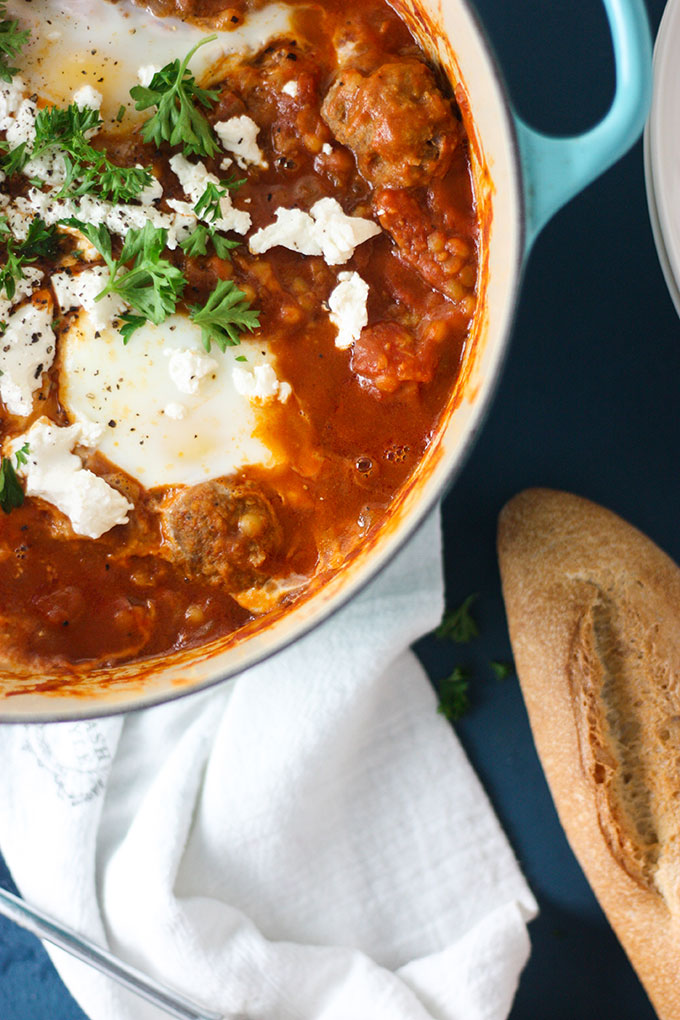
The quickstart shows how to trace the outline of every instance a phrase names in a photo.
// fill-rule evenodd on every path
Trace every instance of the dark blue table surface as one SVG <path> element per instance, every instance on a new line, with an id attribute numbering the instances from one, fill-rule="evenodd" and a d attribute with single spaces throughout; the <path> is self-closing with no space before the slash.
<path id="1" fill-rule="evenodd" d="M 680 436 L 678 430 L 680 328 L 659 268 L 647 215 L 641 144 L 556 216 L 537 241 L 526 272 L 505 373 L 481 436 L 444 506 L 447 596 L 452 606 L 476 591 L 480 639 L 466 647 L 446 645 L 428 637 L 416 649 L 434 681 L 459 664 L 472 668 L 472 710 L 456 727 L 466 750 L 488 792 L 541 906 L 541 915 L 531 926 L 532 956 L 523 976 L 510 1020 L 652 1020 L 654 1012 L 598 906 L 563 836 L 535 752 L 516 678 L 494 679 L 488 661 L 511 658 L 494 549 L 497 514 L 506 500 L 528 485 L 544 485 L 573 491 L 605 504 L 642 529 L 675 558 L 680 560 Z M 606 22 L 599 0 L 475 0 L 500 60 L 516 107 L 537 128 L 560 135 L 584 130 L 607 109 L 613 90 L 613 68 Z M 0 918 L 0 1019 L 5 1020 L 83 1020 L 83 1015 L 58 980 L 39 943 Z M 653 32 L 657 31 L 664 0 L 646 0 Z M 0 884 L 10 882 L 0 860 Z"/>

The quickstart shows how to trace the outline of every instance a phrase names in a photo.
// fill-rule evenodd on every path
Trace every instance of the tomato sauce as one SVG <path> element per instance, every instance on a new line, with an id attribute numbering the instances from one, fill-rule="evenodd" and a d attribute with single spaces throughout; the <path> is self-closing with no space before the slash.
<path id="1" fill-rule="evenodd" d="M 271 223 L 278 207 L 309 209 L 318 198 L 335 197 L 348 214 L 374 219 L 382 228 L 380 235 L 361 244 L 347 264 L 331 268 L 322 259 L 275 247 L 263 255 L 251 255 L 245 242 L 226 260 L 170 254 L 187 278 L 184 302 L 205 301 L 220 279 L 233 279 L 260 311 L 260 332 L 276 356 L 279 374 L 291 384 L 293 397 L 261 417 L 261 437 L 280 454 L 281 467 L 247 469 L 202 491 L 146 490 L 96 453 L 87 456 L 87 466 L 129 495 L 135 507 L 128 522 L 93 540 L 76 536 L 59 510 L 31 497 L 0 521 L 0 641 L 15 668 L 33 670 L 49 665 L 67 671 L 134 660 L 213 641 L 301 596 L 310 580 L 336 571 L 360 544 L 376 534 L 431 441 L 458 375 L 475 310 L 479 231 L 472 186 L 468 143 L 451 87 L 430 64 L 394 11 L 380 0 L 331 0 L 297 9 L 292 33 L 249 58 L 229 58 L 219 71 L 218 98 L 208 117 L 212 123 L 245 113 L 256 122 L 268 168 L 249 168 L 233 204 L 250 212 L 254 230 Z M 326 303 L 340 271 L 356 271 L 369 286 L 368 323 L 350 349 L 338 350 Z M 144 145 L 138 135 L 96 137 L 119 165 L 152 165 L 167 197 L 185 197 L 167 162 L 174 150 Z M 143 5 L 156 15 L 198 19 L 204 28 L 247 17 L 248 0 L 149 0 Z M 45 380 L 35 412 L 66 425 L 59 402 L 57 364 Z M 26 424 L 1 411 L 0 437 L 17 434 Z M 219 175 L 219 157 L 204 164 Z M 292 80 L 298 87 L 294 96 L 282 90 Z M 242 343 L 257 344 L 257 333 Z"/>

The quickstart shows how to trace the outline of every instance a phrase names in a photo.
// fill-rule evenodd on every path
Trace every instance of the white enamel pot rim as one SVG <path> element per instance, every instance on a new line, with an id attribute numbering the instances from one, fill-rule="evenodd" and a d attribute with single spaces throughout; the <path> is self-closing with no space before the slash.
<path id="1" fill-rule="evenodd" d="M 468 128 L 474 143 L 476 180 L 485 182 L 487 235 L 483 255 L 482 311 L 475 322 L 476 339 L 464 370 L 459 392 L 454 396 L 443 427 L 373 547 L 362 552 L 322 588 L 268 626 L 257 629 L 247 639 L 229 645 L 178 653 L 153 663 L 120 667 L 74 687 L 74 693 L 60 694 L 38 689 L 43 677 L 34 678 L 34 690 L 0 699 L 0 722 L 41 722 L 95 717 L 149 707 L 206 688 L 242 672 L 300 638 L 357 594 L 391 559 L 446 492 L 463 463 L 488 408 L 503 364 L 526 255 L 542 226 L 563 204 L 621 157 L 641 134 L 651 95 L 651 39 L 643 0 L 603 0 L 610 26 L 616 66 L 616 92 L 610 111 L 593 129 L 575 138 L 551 138 L 533 131 L 513 113 L 496 59 L 468 0 L 400 0 L 404 15 L 429 51 L 461 85 L 471 112 Z"/>

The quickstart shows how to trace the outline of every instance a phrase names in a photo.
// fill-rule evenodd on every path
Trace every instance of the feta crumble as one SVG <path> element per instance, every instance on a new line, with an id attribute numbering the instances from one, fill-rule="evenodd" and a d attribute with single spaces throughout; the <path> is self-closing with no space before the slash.
<path id="1" fill-rule="evenodd" d="M 233 117 L 226 121 L 217 122 L 214 126 L 215 131 L 224 149 L 233 154 L 239 167 L 244 169 L 249 165 L 254 165 L 266 168 L 268 165 L 256 141 L 259 130 L 259 126 L 247 115 Z"/>
<path id="2" fill-rule="evenodd" d="M 7 131 L 11 125 L 12 121 L 24 99 L 26 91 L 26 85 L 21 77 L 17 76 L 9 83 L 0 82 L 0 130 Z"/>
<path id="3" fill-rule="evenodd" d="M 354 341 L 358 339 L 363 328 L 367 325 L 368 319 L 367 311 L 368 285 L 356 272 L 343 272 L 338 275 L 338 283 L 330 295 L 328 303 L 330 310 L 330 320 L 336 326 L 338 331 L 335 343 L 336 348 L 343 350 L 349 348 Z"/>
<path id="4" fill-rule="evenodd" d="M 186 407 L 180 403 L 172 402 L 166 404 L 163 410 L 165 416 L 174 420 L 182 420 L 186 414 Z"/>
<path id="5" fill-rule="evenodd" d="M 252 402 L 265 403 L 277 399 L 284 404 L 292 393 L 292 388 L 288 382 L 279 380 L 271 363 L 265 363 L 249 366 L 241 364 L 234 364 L 232 368 L 232 379 L 237 392 Z"/>
<path id="6" fill-rule="evenodd" d="M 44 275 L 41 269 L 30 266 L 22 266 L 23 276 L 15 281 L 15 291 L 13 297 L 10 299 L 5 296 L 0 297 L 0 322 L 6 322 L 9 315 L 13 308 L 17 305 L 25 298 L 29 296 L 38 284 L 42 281 Z"/>
<path id="7" fill-rule="evenodd" d="M 372 220 L 346 215 L 337 200 L 328 197 L 315 202 L 308 214 L 298 209 L 288 209 L 281 207 L 275 211 L 276 222 L 254 232 L 248 244 L 252 254 L 262 254 L 279 245 L 306 255 L 322 255 L 327 264 L 332 266 L 343 264 L 349 260 L 358 246 L 381 232 L 381 228 Z"/>
<path id="8" fill-rule="evenodd" d="M 26 496 L 41 498 L 53 505 L 68 517 L 74 532 L 89 538 L 96 539 L 116 525 L 128 523 L 128 512 L 135 508 L 123 495 L 97 475 L 83 467 L 80 458 L 72 452 L 75 445 L 94 446 L 103 433 L 103 427 L 87 423 L 77 423 L 61 429 L 43 417 L 37 420 L 28 431 L 13 441 L 11 445 L 13 454 L 28 442 L 27 464 L 18 466 L 17 472 L 26 480 Z"/>
<path id="9" fill-rule="evenodd" d="M 51 366 L 55 353 L 55 338 L 51 325 L 53 315 L 51 302 L 46 301 L 38 303 L 25 305 L 12 314 L 0 339 L 0 397 L 11 414 L 22 416 L 30 414 L 33 403 L 33 395 L 41 386 L 43 372 Z"/>
<path id="10" fill-rule="evenodd" d="M 331 155 L 333 152 L 333 148 L 331 144 L 327 142 L 324 142 L 321 150 L 324 155 Z"/>
<path id="11" fill-rule="evenodd" d="M 98 266 L 73 273 L 67 270 L 52 275 L 53 289 L 63 314 L 81 306 L 88 313 L 91 323 L 95 330 L 102 330 L 112 325 L 113 320 L 122 314 L 127 307 L 117 294 L 108 294 L 100 300 L 96 300 L 97 295 L 104 289 L 108 282 L 110 273 L 106 267 Z"/>
<path id="12" fill-rule="evenodd" d="M 291 97 L 296 98 L 298 94 L 298 83 L 294 80 L 290 80 L 283 85 L 281 91 Z"/>
<path id="13" fill-rule="evenodd" d="M 181 393 L 193 395 L 197 393 L 202 379 L 217 369 L 218 365 L 217 361 L 201 350 L 187 349 L 164 350 L 164 354 L 169 358 L 168 369 L 171 380 Z"/>
<path id="14" fill-rule="evenodd" d="M 171 168 L 178 178 L 185 193 L 191 201 L 191 205 L 172 199 L 168 199 L 168 205 L 183 216 L 193 216 L 195 221 L 197 217 L 193 208 L 203 195 L 209 183 L 219 186 L 220 182 L 216 176 L 208 171 L 203 163 L 192 163 L 181 154 L 176 154 L 169 161 Z M 252 222 L 249 213 L 233 207 L 229 192 L 220 201 L 221 217 L 213 221 L 204 216 L 203 219 L 219 231 L 234 231 L 242 236 L 249 230 Z"/>
<path id="15" fill-rule="evenodd" d="M 49 225 L 58 224 L 60 220 L 74 217 L 96 226 L 104 223 L 109 231 L 124 238 L 131 229 L 142 229 L 147 222 L 167 230 L 167 247 L 172 250 L 195 229 L 196 215 L 190 209 L 186 214 L 181 212 L 163 213 L 151 205 L 113 204 L 85 194 L 76 201 L 69 199 L 55 200 L 51 193 L 32 188 L 26 197 L 18 197 L 13 204 L 3 208 L 13 233 L 20 241 L 26 237 L 31 220 L 37 214 Z M 152 182 L 153 196 L 158 192 Z"/>
<path id="16" fill-rule="evenodd" d="M 100 92 L 89 85 L 84 85 L 73 94 L 72 100 L 75 105 L 81 110 L 87 107 L 94 110 L 100 110 L 104 98 Z"/>

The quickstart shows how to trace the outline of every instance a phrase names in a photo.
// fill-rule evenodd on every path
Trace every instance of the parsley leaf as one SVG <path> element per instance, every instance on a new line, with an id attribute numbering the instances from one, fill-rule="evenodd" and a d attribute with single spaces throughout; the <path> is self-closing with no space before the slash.
<path id="1" fill-rule="evenodd" d="M 135 315 L 126 314 L 122 316 L 124 324 L 121 330 L 125 344 L 129 341 L 135 330 L 148 320 L 157 325 L 173 312 L 185 286 L 185 279 L 180 270 L 161 256 L 167 242 L 167 231 L 163 228 L 156 228 L 149 221 L 140 229 L 131 229 L 126 236 L 120 256 L 116 261 L 113 257 L 110 233 L 104 225 L 96 227 L 73 218 L 61 221 L 79 230 L 101 254 L 110 272 L 109 282 L 94 300 L 99 300 L 109 293 L 116 293 L 131 308 Z M 131 262 L 131 268 L 125 268 L 126 264 Z"/>
<path id="2" fill-rule="evenodd" d="M 106 226 L 102 224 L 98 226 L 84 222 L 74 217 L 70 217 L 60 221 L 61 224 L 73 227 L 80 231 L 93 246 L 97 249 L 111 271 L 113 271 L 115 266 L 115 261 L 112 256 L 112 251 L 111 238 Z"/>
<path id="3" fill-rule="evenodd" d="M 15 452 L 15 457 L 17 466 L 25 466 L 27 463 L 27 457 L 30 452 L 30 447 L 28 442 L 25 442 L 21 448 Z"/>
<path id="4" fill-rule="evenodd" d="M 245 182 L 246 178 L 236 179 L 232 177 L 217 184 L 209 181 L 203 193 L 195 205 L 194 210 L 199 218 L 213 223 L 221 215 L 221 201 L 227 194 L 229 190 L 236 190 Z"/>
<path id="5" fill-rule="evenodd" d="M 23 264 L 34 262 L 39 258 L 50 257 L 56 253 L 58 242 L 56 226 L 48 227 L 40 217 L 35 217 L 31 222 L 25 240 L 16 242 L 10 232 L 6 217 L 2 216 L 0 224 L 0 243 L 4 243 L 7 249 L 5 262 L 0 268 L 0 294 L 4 291 L 9 301 L 14 297 L 16 290 L 16 282 L 24 277 Z"/>
<path id="6" fill-rule="evenodd" d="M 191 233 L 180 242 L 180 246 L 187 255 L 195 257 L 198 256 L 205 256 L 207 253 L 207 243 L 211 236 L 210 227 L 199 223 Z"/>
<path id="7" fill-rule="evenodd" d="M 139 315 L 157 325 L 173 312 L 185 286 L 185 280 L 181 271 L 161 255 L 167 244 L 167 230 L 155 227 L 148 221 L 143 228 L 129 231 L 109 282 L 105 289 L 97 296 L 97 300 L 109 293 L 117 294 Z M 121 272 L 123 265 L 133 259 L 133 265 L 129 270 Z M 133 331 L 127 330 L 127 341 Z"/>
<path id="8" fill-rule="evenodd" d="M 13 59 L 18 55 L 30 36 L 30 30 L 19 30 L 17 20 L 4 17 L 0 24 L 0 79 L 8 83 L 12 81 L 13 76 L 18 69 L 9 65 L 8 61 Z M 6 15 L 6 0 L 0 4 L 0 15 Z"/>
<path id="9" fill-rule="evenodd" d="M 207 242 L 211 241 L 218 257 L 224 260 L 230 260 L 230 252 L 233 248 L 238 247 L 240 242 L 228 239 L 216 232 L 214 228 L 204 224 L 198 224 L 189 236 L 180 242 L 180 245 L 188 256 L 203 256 L 207 254 Z"/>
<path id="10" fill-rule="evenodd" d="M 449 639 L 457 643 L 465 644 L 477 637 L 479 632 L 476 622 L 470 612 L 471 605 L 479 597 L 476 593 L 468 596 L 458 608 L 446 611 L 441 623 L 435 633 L 438 638 Z"/>
<path id="11" fill-rule="evenodd" d="M 21 171 L 30 158 L 30 154 L 26 152 L 27 143 L 23 142 L 11 150 L 7 141 L 0 143 L 0 149 L 6 153 L 0 160 L 0 167 L 7 177 L 12 175 Z"/>
<path id="12" fill-rule="evenodd" d="M 147 320 L 144 316 L 136 315 L 129 312 L 125 312 L 120 317 L 123 323 L 119 331 L 123 338 L 123 344 L 127 346 L 135 331 L 145 325 Z"/>
<path id="13" fill-rule="evenodd" d="M 244 330 L 252 331 L 259 327 L 259 312 L 251 309 L 245 294 L 235 284 L 232 280 L 220 280 L 204 306 L 196 305 L 190 307 L 191 319 L 201 327 L 203 345 L 209 353 L 213 340 L 224 353 L 227 346 L 234 346 L 240 344 L 240 334 Z"/>
<path id="14" fill-rule="evenodd" d="M 25 259 L 17 255 L 9 246 L 8 249 L 5 263 L 0 268 L 0 295 L 3 291 L 9 301 L 14 297 L 16 290 L 16 282 L 24 277 L 23 266 Z"/>
<path id="15" fill-rule="evenodd" d="M 18 479 L 10 458 L 3 456 L 0 461 L 0 508 L 8 515 L 12 509 L 20 507 L 24 501 L 24 492 Z M 26 455 L 29 451 L 28 444 L 24 445 L 16 454 L 17 465 L 26 463 Z"/>
<path id="16" fill-rule="evenodd" d="M 510 676 L 515 671 L 512 663 L 502 661 L 492 660 L 490 663 L 491 668 L 497 680 L 503 680 Z"/>
<path id="17" fill-rule="evenodd" d="M 193 47 L 181 62 L 177 58 L 155 73 L 148 87 L 137 85 L 130 89 L 130 95 L 135 101 L 135 110 L 142 111 L 155 106 L 157 111 L 143 124 L 141 131 L 143 140 L 159 146 L 164 140 L 173 146 L 181 144 L 185 155 L 211 156 L 219 151 L 211 126 L 197 104 L 209 110 L 218 97 L 218 92 L 200 88 L 187 65 L 198 48 L 217 39 L 216 34 L 203 39 Z"/>
<path id="18" fill-rule="evenodd" d="M 456 667 L 450 675 L 439 682 L 439 699 L 438 712 L 443 715 L 450 723 L 459 720 L 468 710 L 470 706 L 469 689 L 469 674 L 460 667 Z"/>
<path id="19" fill-rule="evenodd" d="M 39 258 L 50 258 L 56 253 L 59 240 L 56 225 L 48 226 L 41 217 L 35 216 L 29 226 L 26 238 L 15 246 L 18 253 L 28 261 L 34 261 Z"/>

